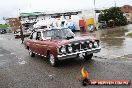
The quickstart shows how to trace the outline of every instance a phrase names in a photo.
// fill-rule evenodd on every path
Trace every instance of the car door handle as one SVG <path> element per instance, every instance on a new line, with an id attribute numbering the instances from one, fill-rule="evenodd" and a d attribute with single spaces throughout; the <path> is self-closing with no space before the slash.
<path id="1" fill-rule="evenodd" d="M 38 46 L 39 45 L 41 44 L 34 44 Z"/>
<path id="2" fill-rule="evenodd" d="M 37 41 L 33 39 L 33 42 L 35 42 Z"/>

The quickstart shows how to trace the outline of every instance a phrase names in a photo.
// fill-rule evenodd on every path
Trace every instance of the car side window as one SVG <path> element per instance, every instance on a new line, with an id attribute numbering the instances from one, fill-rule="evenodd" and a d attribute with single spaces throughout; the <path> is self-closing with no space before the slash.
<path id="1" fill-rule="evenodd" d="M 46 37 L 47 35 L 46 31 L 43 32 L 43 37 Z"/>
<path id="2" fill-rule="evenodd" d="M 34 32 L 32 35 L 32 39 L 35 39 L 36 41 L 37 32 Z"/>
<path id="3" fill-rule="evenodd" d="M 31 33 L 29 37 L 31 39 L 32 39 L 33 33 Z"/>
<path id="4" fill-rule="evenodd" d="M 51 30 L 47 31 L 44 31 L 43 34 L 44 37 L 49 37 L 54 36 L 54 35 Z"/>
<path id="5" fill-rule="evenodd" d="M 37 32 L 37 35 L 36 40 L 40 40 L 41 36 L 41 32 Z"/>

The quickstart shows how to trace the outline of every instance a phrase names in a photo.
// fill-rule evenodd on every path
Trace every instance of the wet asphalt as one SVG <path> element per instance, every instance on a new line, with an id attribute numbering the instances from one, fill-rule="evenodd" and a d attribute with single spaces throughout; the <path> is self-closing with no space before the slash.
<path id="1" fill-rule="evenodd" d="M 128 25 L 124 27 L 120 27 L 112 29 L 108 29 L 100 30 L 88 35 L 92 35 L 99 39 L 100 39 L 102 49 L 100 53 L 94 54 L 92 60 L 85 61 L 80 58 L 72 58 L 67 60 L 61 61 L 57 67 L 54 67 L 50 66 L 49 61 L 45 58 L 38 56 L 37 56 L 33 58 L 28 55 L 28 51 L 25 49 L 23 44 L 21 44 L 21 40 L 19 39 L 14 39 L 14 35 L 10 33 L 6 34 L 0 34 L 0 88 L 86 88 L 82 86 L 81 85 L 78 79 L 81 77 L 81 68 L 84 67 L 89 73 L 89 78 L 92 79 L 127 79 L 132 80 L 132 39 L 125 36 L 129 31 L 132 31 L 132 25 Z M 85 87 L 88 88 L 132 88 L 132 85 L 89 85 Z M 76 33 L 76 35 L 80 35 L 82 33 Z"/>

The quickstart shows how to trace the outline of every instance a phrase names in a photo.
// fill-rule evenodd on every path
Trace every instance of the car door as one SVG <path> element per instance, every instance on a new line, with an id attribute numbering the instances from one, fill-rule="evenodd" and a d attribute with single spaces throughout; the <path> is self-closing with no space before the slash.
<path id="1" fill-rule="evenodd" d="M 37 32 L 33 32 L 30 38 L 31 39 L 30 44 L 30 49 L 34 52 L 36 53 L 36 40 Z"/>
<path id="2" fill-rule="evenodd" d="M 36 45 L 37 49 L 37 53 L 43 56 L 46 56 L 47 54 L 47 46 L 46 42 L 48 42 L 46 40 L 42 40 L 42 32 L 37 32 L 37 41 Z"/>
<path id="3" fill-rule="evenodd" d="M 35 43 L 35 47 L 36 45 L 35 50 L 38 55 L 42 55 L 42 47 L 43 43 L 41 35 L 41 32 L 39 31 L 38 30 L 37 35 Z"/>

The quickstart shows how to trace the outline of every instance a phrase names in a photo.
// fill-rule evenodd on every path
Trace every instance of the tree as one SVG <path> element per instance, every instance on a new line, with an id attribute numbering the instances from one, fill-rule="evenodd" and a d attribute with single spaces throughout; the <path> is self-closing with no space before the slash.
<path id="1" fill-rule="evenodd" d="M 127 20 L 125 16 L 123 15 L 123 11 L 122 13 L 119 7 L 111 7 L 111 8 L 103 10 L 104 11 L 100 11 L 102 12 L 100 13 L 98 18 L 99 22 L 102 21 L 107 21 L 105 22 L 109 25 L 107 26 L 122 26 L 127 24 Z"/>

